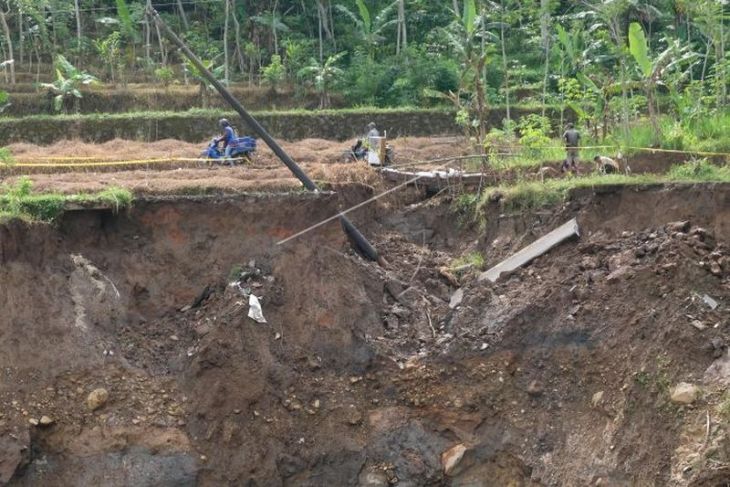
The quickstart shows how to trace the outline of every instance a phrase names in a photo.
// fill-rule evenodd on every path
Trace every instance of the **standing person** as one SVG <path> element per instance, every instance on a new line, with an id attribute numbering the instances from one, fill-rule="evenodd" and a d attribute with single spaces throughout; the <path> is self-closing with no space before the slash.
<path id="1" fill-rule="evenodd" d="M 574 127 L 573 123 L 568 123 L 566 129 L 563 135 L 563 139 L 566 146 L 566 159 L 561 168 L 561 172 L 564 172 L 568 170 L 572 171 L 577 174 L 578 170 L 577 164 L 578 162 L 579 145 L 581 136 L 579 132 Z"/>
<path id="2" fill-rule="evenodd" d="M 367 156 L 367 162 L 371 165 L 381 165 L 381 142 L 382 142 L 380 134 L 374 122 L 370 122 L 367 126 L 368 131 L 367 134 L 367 147 L 368 151 Z"/>
<path id="3" fill-rule="evenodd" d="M 368 143 L 372 149 L 380 143 L 380 133 L 375 125 L 375 122 L 370 122 L 368 125 Z"/>

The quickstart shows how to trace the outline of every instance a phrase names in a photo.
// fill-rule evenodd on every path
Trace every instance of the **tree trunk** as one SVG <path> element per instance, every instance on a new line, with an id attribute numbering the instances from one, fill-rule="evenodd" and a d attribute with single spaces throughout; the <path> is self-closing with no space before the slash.
<path id="1" fill-rule="evenodd" d="M 504 0 L 501 0 L 500 6 L 501 14 L 500 30 L 501 46 L 503 62 L 504 76 L 505 76 L 503 85 L 505 92 L 506 116 L 508 123 L 511 122 L 510 100 L 509 93 L 509 75 L 505 43 L 504 14 Z"/>
<path id="2" fill-rule="evenodd" d="M 719 24 L 720 36 L 719 50 L 716 61 L 716 65 L 720 68 L 721 72 L 716 72 L 716 77 L 719 81 L 720 87 L 720 106 L 725 107 L 727 100 L 727 86 L 726 69 L 725 48 L 725 26 L 723 21 L 721 20 Z M 724 7 L 721 5 L 722 13 L 724 19 Z"/>
<path id="3" fill-rule="evenodd" d="M 407 49 L 407 32 L 406 28 L 405 7 L 405 0 L 399 0 L 398 5 L 397 30 L 396 55 L 400 55 L 401 51 Z"/>
<path id="4" fill-rule="evenodd" d="M 187 18 L 184 10 L 183 5 L 181 0 L 177 0 L 177 4 L 180 16 L 182 20 L 185 30 L 189 30 L 189 26 Z"/>
<path id="5" fill-rule="evenodd" d="M 9 63 L 10 73 L 10 80 L 11 84 L 16 84 L 15 71 L 15 64 L 13 59 L 14 55 L 12 42 L 11 35 L 7 22 L 6 16 L 6 12 L 0 10 L 0 21 L 6 39 L 6 43 L 7 47 L 9 60 L 11 60 L 14 62 Z"/>
<path id="6" fill-rule="evenodd" d="M 712 42 L 710 38 L 708 36 L 705 54 L 703 62 L 703 66 L 700 80 L 703 84 L 705 80 L 707 64 L 710 53 L 711 45 L 712 47 Z"/>
<path id="7" fill-rule="evenodd" d="M 541 114 L 544 118 L 546 111 L 546 104 L 548 88 L 550 52 L 550 41 L 551 41 L 549 32 L 550 22 L 550 0 L 541 0 L 541 15 L 540 20 L 541 36 L 544 47 L 544 53 L 545 59 L 543 84 L 542 107 Z"/>
<path id="8" fill-rule="evenodd" d="M 17 17 L 18 29 L 19 36 L 18 37 L 19 63 L 22 65 L 24 62 L 24 42 L 23 19 L 23 13 L 19 8 Z"/>
<path id="9" fill-rule="evenodd" d="M 229 71 L 228 32 L 229 25 L 230 7 L 230 0 L 225 0 L 225 12 L 224 35 L 223 41 L 224 57 L 224 81 L 226 86 L 229 86 L 230 82 Z"/>
<path id="10" fill-rule="evenodd" d="M 150 54 L 151 48 L 151 31 L 150 24 L 151 18 L 147 15 L 145 15 L 144 27 L 145 43 L 145 61 L 147 66 L 151 64 Z M 147 9 L 151 9 L 151 0 L 147 0 Z"/>
<path id="11" fill-rule="evenodd" d="M 329 26 L 330 28 L 330 39 L 332 40 L 335 51 L 337 50 L 337 42 L 336 40 L 334 24 L 331 1 L 328 1 Z M 327 29 L 324 30 L 327 31 Z"/>
<path id="12" fill-rule="evenodd" d="M 79 4 L 79 0 L 74 0 L 74 7 L 76 20 L 77 40 L 77 65 L 80 60 L 81 52 L 82 38 L 81 15 Z"/>
<path id="13" fill-rule="evenodd" d="M 275 0 L 274 5 L 272 9 L 272 19 L 271 17 L 272 26 L 271 24 L 274 43 L 274 54 L 279 54 L 278 41 L 278 35 L 275 23 L 276 14 L 278 10 L 278 0 Z"/>
<path id="14" fill-rule="evenodd" d="M 319 52 L 319 59 L 321 65 L 323 62 L 323 7 L 321 1 L 322 0 L 318 0 L 317 3 L 318 25 Z"/>
<path id="15" fill-rule="evenodd" d="M 245 71 L 245 64 L 240 42 L 241 37 L 240 30 L 240 24 L 234 10 L 232 17 L 235 29 L 235 37 L 236 53 L 239 65 L 239 70 L 242 75 Z"/>
<path id="16" fill-rule="evenodd" d="M 482 153 L 484 148 L 484 141 L 486 134 L 486 112 L 487 108 L 484 90 L 483 80 L 481 75 L 483 68 L 486 63 L 486 56 L 481 56 L 475 70 L 475 88 L 477 92 L 477 104 L 479 123 L 479 129 L 477 145 L 482 148 Z"/>
<path id="17" fill-rule="evenodd" d="M 460 15 L 460 8 L 458 2 L 458 0 L 453 0 L 453 9 L 456 14 L 456 15 Z"/>
<path id="18" fill-rule="evenodd" d="M 651 125 L 652 125 L 653 135 L 653 147 L 659 147 L 661 140 L 661 131 L 658 120 L 658 116 L 656 108 L 655 93 L 654 85 L 647 81 L 647 101 Z"/>
<path id="19" fill-rule="evenodd" d="M 161 63 L 164 67 L 167 63 L 167 54 L 165 50 L 162 37 L 159 28 L 159 26 L 155 22 L 155 27 L 158 40 L 161 58 Z"/>

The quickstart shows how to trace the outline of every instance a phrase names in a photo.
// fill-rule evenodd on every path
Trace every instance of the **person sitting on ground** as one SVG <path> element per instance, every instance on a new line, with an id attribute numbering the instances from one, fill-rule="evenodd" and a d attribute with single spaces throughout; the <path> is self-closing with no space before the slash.
<path id="1" fill-rule="evenodd" d="M 357 139 L 356 144 L 351 147 L 351 151 L 352 155 L 356 160 L 363 159 L 367 154 L 367 148 L 363 144 L 362 139 Z"/>
<path id="2" fill-rule="evenodd" d="M 620 165 L 614 160 L 608 157 L 604 156 L 596 156 L 594 159 L 596 171 L 602 174 L 618 174 L 620 171 Z"/>
<path id="3" fill-rule="evenodd" d="M 220 137 L 215 139 L 216 144 L 223 142 L 223 147 L 224 153 L 223 157 L 226 159 L 230 159 L 231 152 L 235 145 L 237 138 L 235 130 L 227 119 L 224 118 L 219 120 L 219 126 L 223 131 L 223 135 Z M 231 166 L 233 163 L 231 160 Z"/>
<path id="4" fill-rule="evenodd" d="M 566 159 L 561 167 L 561 172 L 564 172 L 568 170 L 578 173 L 578 149 L 581 137 L 579 132 L 575 129 L 573 123 L 568 123 L 566 129 L 563 135 L 563 139 L 566 145 L 566 152 L 567 156 Z"/>

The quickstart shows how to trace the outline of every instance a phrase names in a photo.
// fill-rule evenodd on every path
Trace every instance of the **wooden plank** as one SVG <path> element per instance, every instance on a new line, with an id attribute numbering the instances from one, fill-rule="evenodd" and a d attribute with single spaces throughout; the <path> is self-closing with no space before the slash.
<path id="1" fill-rule="evenodd" d="M 493 283 L 497 281 L 502 273 L 514 271 L 550 250 L 564 241 L 574 236 L 580 236 L 577 220 L 574 218 L 529 245 L 480 275 L 479 281 L 489 280 Z"/>

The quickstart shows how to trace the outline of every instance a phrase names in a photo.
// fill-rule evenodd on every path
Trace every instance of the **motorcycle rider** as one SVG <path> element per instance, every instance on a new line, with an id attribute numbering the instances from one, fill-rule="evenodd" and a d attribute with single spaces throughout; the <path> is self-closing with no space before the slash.
<path id="1" fill-rule="evenodd" d="M 223 142 L 224 155 L 223 158 L 229 161 L 231 152 L 235 145 L 237 138 L 235 130 L 227 119 L 223 118 L 219 120 L 219 125 L 223 133 L 221 137 L 214 139 L 217 146 L 221 142 Z M 231 165 L 233 165 L 233 161 L 231 159 Z"/>

